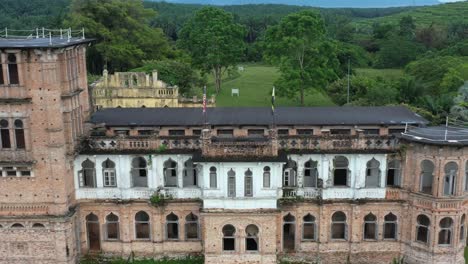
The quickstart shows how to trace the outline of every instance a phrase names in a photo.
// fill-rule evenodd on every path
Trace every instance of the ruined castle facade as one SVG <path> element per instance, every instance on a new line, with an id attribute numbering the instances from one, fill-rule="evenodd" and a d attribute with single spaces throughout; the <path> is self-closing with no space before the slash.
<path id="1" fill-rule="evenodd" d="M 182 96 L 179 92 L 179 87 L 169 85 L 158 78 L 158 72 L 154 71 L 150 75 L 143 72 L 117 72 L 113 74 L 109 74 L 105 69 L 101 78 L 90 86 L 91 95 L 93 105 L 96 109 L 109 108 L 168 107 L 201 107 L 203 104 L 203 98 L 195 96 L 188 98 Z M 215 107 L 215 99 L 214 95 L 207 99 L 206 103 L 208 107 Z"/>
<path id="2" fill-rule="evenodd" d="M 277 108 L 273 114 L 269 108 L 209 108 L 205 115 L 200 108 L 111 108 L 91 113 L 87 88 L 85 54 L 88 41 L 84 39 L 32 39 L 19 41 L 0 40 L 0 263 L 76 263 L 81 255 L 97 252 L 127 257 L 131 254 L 150 257 L 195 254 L 204 254 L 206 263 L 275 263 L 281 259 L 304 260 L 313 263 L 387 263 L 403 259 L 404 263 L 464 263 L 463 250 L 466 244 L 466 230 L 468 207 L 468 137 L 464 128 L 426 127 L 427 121 L 403 107 L 355 107 Z"/>

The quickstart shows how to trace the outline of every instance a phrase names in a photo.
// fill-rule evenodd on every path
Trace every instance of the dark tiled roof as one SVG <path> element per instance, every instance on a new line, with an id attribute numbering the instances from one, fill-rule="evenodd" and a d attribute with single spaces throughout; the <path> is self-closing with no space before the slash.
<path id="1" fill-rule="evenodd" d="M 62 48 L 70 46 L 82 44 L 89 43 L 93 41 L 92 39 L 72 38 L 68 41 L 66 37 L 62 39 L 58 37 L 53 37 L 50 42 L 50 39 L 46 37 L 47 38 L 32 38 L 26 39 L 0 38 L 0 48 L 24 48 L 28 49 L 39 48 Z"/>
<path id="2" fill-rule="evenodd" d="M 406 132 L 401 134 L 400 137 L 407 140 L 416 142 L 420 142 L 428 144 L 441 145 L 461 145 L 468 146 L 468 128 L 454 127 L 438 126 L 434 127 L 411 128 Z"/>
<path id="3" fill-rule="evenodd" d="M 384 107 L 276 107 L 275 118 L 276 125 L 383 125 L 426 124 L 426 120 L 420 116 L 401 106 L 386 106 Z M 199 126 L 204 124 L 203 112 L 201 108 L 111 108 L 100 110 L 93 114 L 91 121 L 93 123 L 104 123 L 108 126 Z M 269 125 L 273 124 L 273 116 L 269 107 L 218 107 L 216 108 L 208 108 L 207 115 L 208 124 L 213 125 Z"/>

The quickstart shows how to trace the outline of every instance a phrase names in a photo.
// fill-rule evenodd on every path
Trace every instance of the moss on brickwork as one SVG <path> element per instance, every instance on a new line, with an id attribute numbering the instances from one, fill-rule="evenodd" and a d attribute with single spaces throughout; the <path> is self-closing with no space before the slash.
<path id="1" fill-rule="evenodd" d="M 111 258 L 100 256 L 86 256 L 81 259 L 80 264 L 126 264 L 130 263 L 135 264 L 204 264 L 204 257 L 196 257 L 174 258 L 164 258 L 156 260 L 152 259 L 135 259 L 127 258 L 129 259 L 117 258 Z"/>

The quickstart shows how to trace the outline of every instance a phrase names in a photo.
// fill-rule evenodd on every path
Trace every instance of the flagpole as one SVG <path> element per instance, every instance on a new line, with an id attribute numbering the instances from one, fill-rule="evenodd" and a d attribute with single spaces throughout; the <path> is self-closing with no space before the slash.
<path id="1" fill-rule="evenodd" d="M 206 93 L 207 93 L 206 88 L 206 84 L 203 89 L 203 111 L 204 125 L 206 128 L 207 124 L 207 101 L 206 103 L 207 98 Z"/>
<path id="2" fill-rule="evenodd" d="M 275 88 L 273 85 L 272 96 L 272 115 L 273 127 L 274 129 L 276 125 L 275 114 Z"/>

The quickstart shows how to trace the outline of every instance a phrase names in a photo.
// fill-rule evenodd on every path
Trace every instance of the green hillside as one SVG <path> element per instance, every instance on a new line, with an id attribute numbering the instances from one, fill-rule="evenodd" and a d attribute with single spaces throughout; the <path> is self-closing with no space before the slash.
<path id="1" fill-rule="evenodd" d="M 387 16 L 379 17 L 368 19 L 361 19 L 356 22 L 357 26 L 363 28 L 370 28 L 375 23 L 387 23 L 398 24 L 401 18 L 405 16 L 412 16 L 418 26 L 427 26 L 433 23 L 440 25 L 446 25 L 454 21 L 463 21 L 468 22 L 468 0 L 463 2 L 449 3 L 440 5 L 417 8 Z"/>

